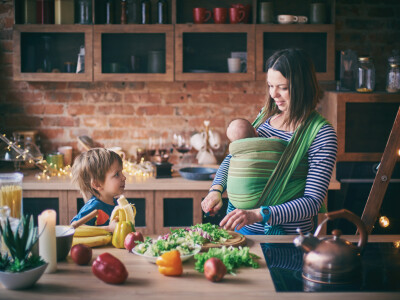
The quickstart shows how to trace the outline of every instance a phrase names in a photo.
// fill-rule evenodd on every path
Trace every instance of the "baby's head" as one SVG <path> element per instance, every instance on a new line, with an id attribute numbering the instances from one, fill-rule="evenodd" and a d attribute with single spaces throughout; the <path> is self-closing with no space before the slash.
<path id="1" fill-rule="evenodd" d="M 228 139 L 232 142 L 239 139 L 254 137 L 258 136 L 258 135 L 255 129 L 249 121 L 245 119 L 239 118 L 230 122 L 227 129 L 227 135 Z"/>
<path id="2" fill-rule="evenodd" d="M 108 150 L 104 148 L 93 148 L 86 152 L 81 153 L 75 160 L 72 169 L 72 181 L 79 186 L 81 193 L 87 197 L 94 195 L 99 196 L 99 192 L 94 188 L 92 183 L 96 182 L 103 184 L 105 181 L 106 174 L 110 169 L 113 164 L 117 161 L 123 167 L 123 163 L 121 158 L 116 152 Z"/>

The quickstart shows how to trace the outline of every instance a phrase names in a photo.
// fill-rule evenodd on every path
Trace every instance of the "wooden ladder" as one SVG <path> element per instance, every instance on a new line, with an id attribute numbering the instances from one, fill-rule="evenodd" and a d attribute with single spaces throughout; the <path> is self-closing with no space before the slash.
<path id="1" fill-rule="evenodd" d="M 368 234 L 370 234 L 379 215 L 382 203 L 397 160 L 400 154 L 400 107 L 399 107 L 388 141 L 382 156 L 382 158 L 376 175 L 367 201 L 361 218 L 366 226 Z"/>

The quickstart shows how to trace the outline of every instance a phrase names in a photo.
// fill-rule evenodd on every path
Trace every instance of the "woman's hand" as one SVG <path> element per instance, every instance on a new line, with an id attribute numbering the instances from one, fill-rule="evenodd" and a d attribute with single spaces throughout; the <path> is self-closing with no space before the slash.
<path id="1" fill-rule="evenodd" d="M 209 212 L 210 216 L 215 216 L 215 215 L 221 208 L 223 204 L 222 199 L 222 194 L 216 191 L 211 191 L 213 192 L 209 192 L 209 193 L 201 203 L 202 210 L 206 213 Z"/>
<path id="2" fill-rule="evenodd" d="M 225 229 L 226 230 L 232 230 L 232 232 L 235 228 L 239 231 L 243 226 L 251 224 L 258 222 L 261 222 L 263 219 L 259 209 L 244 210 L 240 209 L 235 209 L 224 217 L 221 221 L 219 225 Z"/>

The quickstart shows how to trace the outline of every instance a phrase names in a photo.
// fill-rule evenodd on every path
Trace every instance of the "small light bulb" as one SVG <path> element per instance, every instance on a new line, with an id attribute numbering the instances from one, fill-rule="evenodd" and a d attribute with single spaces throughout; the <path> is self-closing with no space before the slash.
<path id="1" fill-rule="evenodd" d="M 379 223 L 382 228 L 385 228 L 389 226 L 390 224 L 389 219 L 385 216 L 381 216 L 379 219 Z"/>
<path id="2" fill-rule="evenodd" d="M 398 249 L 399 247 L 400 249 L 400 240 L 397 240 L 393 242 L 393 246 Z"/>

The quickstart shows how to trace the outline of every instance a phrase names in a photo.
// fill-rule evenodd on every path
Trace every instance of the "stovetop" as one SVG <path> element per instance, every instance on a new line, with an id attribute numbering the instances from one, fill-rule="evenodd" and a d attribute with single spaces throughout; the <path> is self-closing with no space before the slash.
<path id="1" fill-rule="evenodd" d="M 400 292 L 400 249 L 395 248 L 392 243 L 367 243 L 362 254 L 362 276 L 357 283 L 350 285 L 329 285 L 323 284 L 315 285 L 302 278 L 303 251 L 292 244 L 284 243 L 261 243 L 262 250 L 276 290 L 278 292 L 329 292 L 352 291 L 369 291 L 382 292 L 393 291 Z"/>

